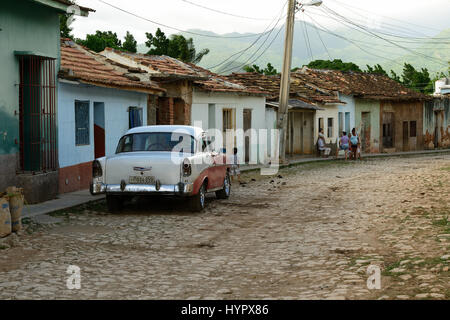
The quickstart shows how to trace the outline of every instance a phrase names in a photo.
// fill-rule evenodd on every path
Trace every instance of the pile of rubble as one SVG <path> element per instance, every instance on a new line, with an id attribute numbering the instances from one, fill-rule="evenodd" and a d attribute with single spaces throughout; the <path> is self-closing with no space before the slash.
<path id="1" fill-rule="evenodd" d="M 4 193 L 0 193 L 0 241 L 11 246 L 11 242 L 17 242 L 17 234 L 22 228 L 21 214 L 24 204 L 24 200 L 23 189 L 14 187 L 8 187 Z"/>

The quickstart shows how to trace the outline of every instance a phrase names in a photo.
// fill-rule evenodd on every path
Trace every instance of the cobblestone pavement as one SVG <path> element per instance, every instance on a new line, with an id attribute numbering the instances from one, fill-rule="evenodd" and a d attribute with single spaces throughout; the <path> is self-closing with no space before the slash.
<path id="1" fill-rule="evenodd" d="M 348 162 L 312 163 L 281 170 L 279 177 L 262 177 L 255 173 L 249 173 L 241 177 L 249 183 L 243 186 L 233 185 L 233 196 L 227 200 L 217 200 L 211 195 L 206 211 L 196 214 L 185 211 L 185 202 L 139 200 L 128 205 L 126 210 L 119 214 L 106 214 L 104 202 L 56 214 L 40 224 L 26 220 L 27 231 L 15 238 L 11 237 L 0 248 L 0 299 L 11 299 L 271 299 L 450 299 L 450 224 L 448 220 L 450 213 L 450 155 Z M 366 270 L 369 264 L 381 266 L 381 290 L 368 290 Z M 66 286 L 68 265 L 78 265 L 81 269 L 81 290 L 69 290 Z"/>

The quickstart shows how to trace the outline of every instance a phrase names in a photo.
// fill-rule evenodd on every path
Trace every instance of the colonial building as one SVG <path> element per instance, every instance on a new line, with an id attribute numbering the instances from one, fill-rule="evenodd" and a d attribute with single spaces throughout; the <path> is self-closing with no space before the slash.
<path id="1" fill-rule="evenodd" d="M 338 136 L 338 128 L 336 125 L 338 117 L 338 105 L 342 103 L 334 93 L 306 83 L 300 79 L 293 77 L 291 78 L 288 122 L 286 152 L 290 155 L 308 155 L 315 154 L 315 147 L 318 136 L 319 128 L 323 128 L 328 143 L 334 143 Z M 279 102 L 280 80 L 280 75 L 270 76 L 263 75 L 256 73 L 232 73 L 228 78 L 247 86 L 260 87 L 269 93 L 266 105 L 266 125 L 268 129 L 272 129 L 276 128 Z M 270 141 L 269 145 L 275 147 L 275 141 Z"/>
<path id="2" fill-rule="evenodd" d="M 61 39 L 61 69 L 59 73 L 59 80 L 58 99 L 59 111 L 57 117 L 58 129 L 59 189 L 60 193 L 89 188 L 92 177 L 91 163 L 96 158 L 114 154 L 120 137 L 133 127 L 147 125 L 147 102 L 163 95 L 166 91 L 151 81 L 141 81 L 126 70 L 110 65 L 104 57 L 75 44 L 71 39 Z"/>
<path id="3" fill-rule="evenodd" d="M 369 153 L 422 150 L 424 146 L 423 137 L 423 110 L 424 102 L 430 99 L 430 97 L 407 88 L 386 76 L 374 74 L 351 72 L 343 72 L 331 70 L 318 70 L 303 68 L 293 74 L 293 77 L 301 79 L 307 83 L 337 93 L 340 99 L 346 102 L 346 107 L 340 107 L 339 122 L 339 128 L 349 129 L 355 127 L 361 138 L 363 152 Z"/>
<path id="4" fill-rule="evenodd" d="M 56 78 L 60 63 L 60 41 L 59 14 L 65 13 L 72 3 L 66 0 L 17 0 L 15 1 L 1 1 L 0 6 L 0 58 L 2 66 L 0 78 L 0 190 L 13 185 L 23 187 L 27 203 L 35 203 L 54 198 L 58 191 L 58 155 L 57 132 L 58 94 Z M 80 7 L 80 14 L 86 17 L 91 9 Z"/>
<path id="5" fill-rule="evenodd" d="M 201 126 L 204 130 L 213 129 L 219 130 L 224 138 L 219 144 L 226 149 L 226 130 L 237 130 L 237 136 L 233 137 L 231 145 L 237 147 L 240 162 L 249 162 L 254 163 L 264 161 L 264 150 L 260 150 L 256 134 L 245 137 L 242 133 L 250 129 L 256 130 L 265 128 L 265 91 L 260 88 L 251 88 L 233 81 L 190 63 L 186 63 L 167 56 L 161 56 L 127 53 L 108 48 L 101 53 L 108 61 L 116 66 L 131 69 L 137 77 L 157 82 L 162 88 L 166 89 L 165 95 L 149 101 L 148 114 L 148 124 L 189 124 Z"/>

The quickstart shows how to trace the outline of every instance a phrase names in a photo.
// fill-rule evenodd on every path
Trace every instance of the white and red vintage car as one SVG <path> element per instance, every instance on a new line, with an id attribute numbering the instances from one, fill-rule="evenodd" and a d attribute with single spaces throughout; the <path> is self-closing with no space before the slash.
<path id="1" fill-rule="evenodd" d="M 230 196 L 231 186 L 229 173 L 230 167 L 227 163 L 225 155 L 214 151 L 210 142 L 201 128 L 186 126 L 148 126 L 130 129 L 119 141 L 115 155 L 96 159 L 93 163 L 93 180 L 91 186 L 91 194 L 97 194 L 106 193 L 107 206 L 109 211 L 117 211 L 122 208 L 124 200 L 133 196 L 152 195 L 159 195 L 189 198 L 190 208 L 194 211 L 201 211 L 205 206 L 205 193 L 214 191 L 219 199 L 225 199 Z"/>

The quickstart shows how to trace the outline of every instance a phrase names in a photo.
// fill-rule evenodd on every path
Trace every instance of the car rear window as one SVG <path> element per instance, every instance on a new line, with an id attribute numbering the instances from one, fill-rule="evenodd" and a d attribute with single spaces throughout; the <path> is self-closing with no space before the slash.
<path id="1" fill-rule="evenodd" d="M 167 132 L 157 133 L 159 132 L 154 132 L 150 133 L 139 133 L 126 135 L 120 139 L 118 146 L 116 150 L 116 154 L 120 153 L 149 151 L 152 152 L 170 152 L 195 153 L 195 139 L 191 136 L 187 134 Z"/>

